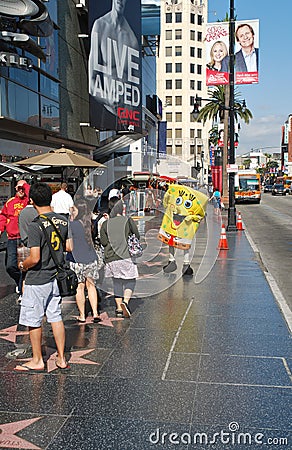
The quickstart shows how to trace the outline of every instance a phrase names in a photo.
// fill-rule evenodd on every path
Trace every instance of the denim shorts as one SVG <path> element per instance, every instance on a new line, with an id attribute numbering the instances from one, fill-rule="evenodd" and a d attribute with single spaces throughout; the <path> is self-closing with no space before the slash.
<path id="1" fill-rule="evenodd" d="M 21 307 L 20 311 L 19 324 L 31 327 L 40 327 L 44 316 L 46 317 L 49 323 L 62 321 L 61 308 L 61 299 L 56 279 L 48 283 L 41 285 L 29 285 L 25 284 L 21 302 Z"/>

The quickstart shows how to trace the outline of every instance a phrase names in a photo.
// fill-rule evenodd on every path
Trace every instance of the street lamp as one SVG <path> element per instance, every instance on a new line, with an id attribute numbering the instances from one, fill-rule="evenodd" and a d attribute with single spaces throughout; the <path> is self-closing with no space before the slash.
<path id="1" fill-rule="evenodd" d="M 235 107 L 234 100 L 234 89 L 232 95 L 232 89 L 229 96 L 233 96 L 233 102 L 229 102 L 229 106 L 227 106 L 219 100 L 214 98 L 203 98 L 196 95 L 194 104 L 192 114 L 195 120 L 197 120 L 200 112 L 201 102 L 204 101 L 211 103 L 218 104 L 220 110 L 225 110 L 229 111 L 229 153 L 229 164 L 235 164 L 235 147 L 234 143 L 235 137 L 235 130 L 234 119 L 235 111 L 242 109 L 243 112 L 246 107 L 246 103 L 244 98 L 242 101 L 237 101 L 237 105 Z M 228 221 L 227 230 L 230 231 L 237 231 L 236 222 L 235 197 L 234 173 L 229 172 L 229 185 L 228 189 L 229 195 Z"/>
<path id="2" fill-rule="evenodd" d="M 219 104 L 220 109 L 227 110 L 229 111 L 229 164 L 235 164 L 235 147 L 234 143 L 235 131 L 235 114 L 236 108 L 234 104 L 234 86 L 235 64 L 234 43 L 235 27 L 234 4 L 234 0 L 230 0 L 229 29 L 229 59 L 230 63 L 229 72 L 229 85 L 230 89 L 229 106 L 222 105 L 217 99 L 207 99 L 207 101 L 213 102 Z M 229 172 L 229 197 L 228 220 L 227 231 L 237 231 L 236 222 L 235 195 L 235 172 Z M 196 100 L 194 106 L 193 114 L 194 118 L 198 118 L 199 112 L 200 100 L 206 100 L 196 96 Z M 243 109 L 246 106 L 243 100 L 242 105 Z"/>

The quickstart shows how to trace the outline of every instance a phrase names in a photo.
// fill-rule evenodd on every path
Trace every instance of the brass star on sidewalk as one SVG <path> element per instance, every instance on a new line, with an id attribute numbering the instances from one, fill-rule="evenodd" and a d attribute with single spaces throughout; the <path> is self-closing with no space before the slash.
<path id="1" fill-rule="evenodd" d="M 16 342 L 16 337 L 22 335 L 27 335 L 30 333 L 27 331 L 17 331 L 17 326 L 19 325 L 16 325 L 0 330 L 0 338 L 7 340 L 14 343 Z"/>
<path id="2" fill-rule="evenodd" d="M 41 449 L 38 447 L 28 441 L 21 438 L 14 434 L 27 427 L 33 423 L 41 419 L 41 417 L 37 418 L 8 423 L 0 424 L 0 448 L 15 448 L 20 449 L 18 448 L 27 449 Z"/>
<path id="3" fill-rule="evenodd" d="M 105 312 L 104 312 L 100 314 L 101 322 L 99 322 L 99 325 L 110 326 L 108 327 L 113 327 L 112 321 L 118 321 L 125 320 L 122 318 L 115 318 L 109 317 L 107 313 Z"/>

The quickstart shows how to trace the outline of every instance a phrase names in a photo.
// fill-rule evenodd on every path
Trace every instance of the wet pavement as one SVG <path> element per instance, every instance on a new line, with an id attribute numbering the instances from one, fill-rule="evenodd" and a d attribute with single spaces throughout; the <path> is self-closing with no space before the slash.
<path id="1" fill-rule="evenodd" d="M 27 329 L 17 325 L 19 310 L 11 283 L 1 271 L 2 284 L 0 340 L 1 401 L 0 448 L 51 449 L 145 450 L 152 449 L 241 449 L 261 447 L 275 449 L 292 448 L 291 423 L 292 359 L 291 335 L 260 265 L 243 231 L 227 233 L 229 249 L 217 252 L 209 274 L 200 283 L 196 283 L 196 277 L 181 277 L 181 266 L 172 274 L 164 275 L 160 268 L 167 260 L 167 248 L 162 246 L 151 260 L 156 273 L 151 277 L 149 260 L 138 267 L 141 277 L 130 305 L 133 313 L 131 319 L 116 319 L 114 313 L 115 307 L 112 295 L 103 293 L 101 304 L 102 323 L 95 324 L 89 315 L 86 324 L 76 323 L 77 309 L 72 299 L 63 300 L 63 315 L 66 328 L 66 352 L 72 370 L 64 372 L 55 366 L 56 351 L 50 326 L 44 324 L 43 347 L 46 363 L 46 373 L 26 374 L 12 372 L 15 366 L 31 356 Z M 206 252 L 206 240 L 212 241 L 204 232 L 207 224 L 202 224 L 198 235 L 192 266 L 197 272 Z M 209 210 L 208 214 L 217 231 L 222 226 Z M 155 239 L 154 224 L 148 231 L 148 240 Z M 214 231 L 212 240 L 218 244 L 218 237 Z"/>

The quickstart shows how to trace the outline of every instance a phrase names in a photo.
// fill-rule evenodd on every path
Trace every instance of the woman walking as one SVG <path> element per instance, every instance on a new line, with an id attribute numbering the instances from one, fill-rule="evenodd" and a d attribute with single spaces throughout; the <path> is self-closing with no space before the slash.
<path id="1" fill-rule="evenodd" d="M 135 286 L 138 275 L 137 265 L 133 262 L 129 252 L 127 242 L 129 235 L 134 234 L 139 240 L 140 236 L 137 227 L 133 219 L 123 216 L 123 202 L 117 197 L 113 197 L 109 203 L 109 219 L 103 223 L 100 232 L 100 241 L 104 248 L 105 270 L 105 278 L 111 277 L 113 281 L 114 294 L 116 305 L 116 316 L 129 318 L 131 314 L 129 307 L 129 303 Z"/>
<path id="2" fill-rule="evenodd" d="M 85 323 L 86 319 L 85 314 L 85 305 L 86 301 L 85 294 L 85 288 L 87 289 L 88 297 L 92 310 L 93 320 L 96 324 L 101 321 L 98 312 L 98 297 L 95 283 L 99 276 L 99 267 L 100 267 L 97 255 L 93 245 L 92 236 L 91 214 L 86 201 L 81 199 L 76 202 L 75 208 L 72 214 L 73 219 L 70 223 L 70 227 L 73 240 L 73 251 L 67 254 L 67 259 L 70 263 L 71 268 L 74 270 L 78 278 L 78 285 L 76 297 L 76 301 L 79 312 L 78 322 Z"/>

